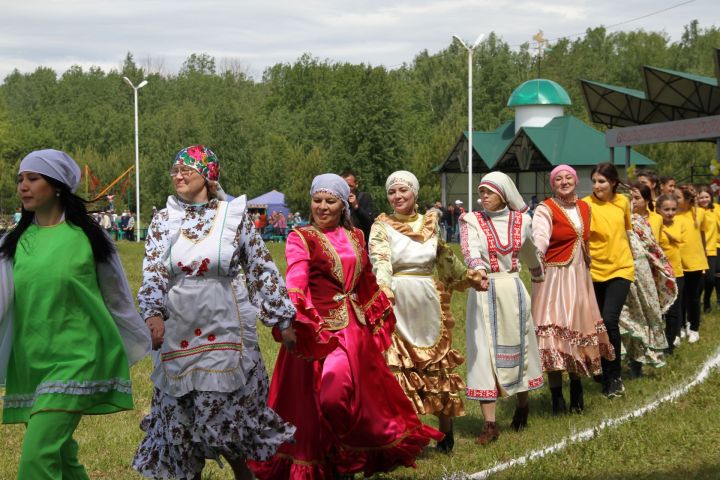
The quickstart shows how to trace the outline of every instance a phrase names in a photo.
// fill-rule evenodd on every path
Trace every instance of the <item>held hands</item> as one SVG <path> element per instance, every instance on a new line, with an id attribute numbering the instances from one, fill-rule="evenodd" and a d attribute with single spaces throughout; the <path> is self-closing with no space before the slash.
<path id="1" fill-rule="evenodd" d="M 296 347 L 296 343 L 297 339 L 293 328 L 290 326 L 281 331 L 282 342 L 287 351 L 291 353 L 295 351 Z"/>
<path id="2" fill-rule="evenodd" d="M 478 291 L 487 291 L 489 286 L 489 282 L 485 270 L 468 270 L 467 277 L 471 287 Z"/>
<path id="3" fill-rule="evenodd" d="M 164 334 L 165 330 L 164 321 L 161 316 L 153 316 L 146 319 L 146 324 L 150 330 L 153 350 L 159 350 L 163 343 Z"/>

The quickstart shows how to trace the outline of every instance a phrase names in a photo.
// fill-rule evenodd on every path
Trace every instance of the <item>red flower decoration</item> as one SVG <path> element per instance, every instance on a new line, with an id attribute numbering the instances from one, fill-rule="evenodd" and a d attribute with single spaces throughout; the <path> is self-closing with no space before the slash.
<path id="1" fill-rule="evenodd" d="M 187 348 L 189 344 L 188 341 L 184 340 L 180 343 L 181 348 Z"/>
<path id="2" fill-rule="evenodd" d="M 216 340 L 216 336 L 212 334 L 208 336 L 208 341 L 212 342 Z"/>
<path id="3" fill-rule="evenodd" d="M 196 328 L 194 332 L 196 336 L 199 336 L 203 333 L 202 332 L 200 328 Z"/>

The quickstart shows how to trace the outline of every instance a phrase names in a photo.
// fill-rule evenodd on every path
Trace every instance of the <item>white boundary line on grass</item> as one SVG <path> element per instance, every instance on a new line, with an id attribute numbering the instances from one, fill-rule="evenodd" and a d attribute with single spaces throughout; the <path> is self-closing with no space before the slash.
<path id="1" fill-rule="evenodd" d="M 570 445 L 588 440 L 592 438 L 601 431 L 610 427 L 614 427 L 634 418 L 638 418 L 655 409 L 664 403 L 673 401 L 688 393 L 688 391 L 706 380 L 710 374 L 712 369 L 720 367 L 720 349 L 718 349 L 713 356 L 706 361 L 694 380 L 647 405 L 617 418 L 605 420 L 596 426 L 570 436 L 550 446 L 530 452 L 520 457 L 498 464 L 491 468 L 472 474 L 468 478 L 475 480 L 485 479 L 492 475 L 516 466 L 523 465 L 529 462 L 564 449 Z"/>

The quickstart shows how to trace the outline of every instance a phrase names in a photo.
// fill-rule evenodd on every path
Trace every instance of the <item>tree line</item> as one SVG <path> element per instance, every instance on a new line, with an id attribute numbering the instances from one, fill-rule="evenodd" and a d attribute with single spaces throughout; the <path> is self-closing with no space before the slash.
<path id="1" fill-rule="evenodd" d="M 421 52 L 400 68 L 333 62 L 305 54 L 292 63 L 278 64 L 266 69 L 261 79 L 251 79 L 234 63 L 217 66 L 215 58 L 201 52 L 190 55 L 177 74 L 156 73 L 139 66 L 130 52 L 118 70 L 86 69 L 75 66 L 60 74 L 43 66 L 30 73 L 12 72 L 0 86 L 0 213 L 12 211 L 18 205 L 13 188 L 18 161 L 33 149 L 54 148 L 65 150 L 106 185 L 134 163 L 133 91 L 122 81 L 125 75 L 136 84 L 146 78 L 149 84 L 139 91 L 141 204 L 145 219 L 153 205 L 161 209 L 171 189 L 167 171 L 178 149 L 197 142 L 210 146 L 221 160 L 221 182 L 226 192 L 254 197 L 272 189 L 284 192 L 289 208 L 307 213 L 309 182 L 317 173 L 353 169 L 379 208 L 385 207 L 384 180 L 391 171 L 402 168 L 415 172 L 421 184 L 420 203 L 432 203 L 439 198 L 439 178 L 431 170 L 444 159 L 460 133 L 467 128 L 467 59 L 465 49 L 452 43 L 438 53 Z M 474 55 L 473 108 L 474 130 L 491 130 L 514 114 L 505 104 L 513 90 L 525 80 L 541 77 L 557 81 L 567 90 L 574 104 L 565 111 L 588 122 L 578 80 L 582 78 L 643 90 L 641 66 L 650 65 L 710 76 L 714 75 L 713 48 L 720 47 L 720 29 L 714 26 L 703 28 L 695 20 L 685 27 L 681 40 L 672 42 L 664 32 L 608 32 L 603 27 L 590 29 L 580 38 L 558 40 L 540 56 L 534 55 L 529 43 L 515 49 L 495 34 L 488 35 Z M 652 145 L 639 149 L 658 162 L 658 171 L 684 178 L 688 165 L 707 166 L 715 155 L 712 143 Z M 134 208 L 134 184 L 130 183 L 130 193 L 115 199 L 116 206 Z M 78 191 L 85 196 L 84 182 Z"/>

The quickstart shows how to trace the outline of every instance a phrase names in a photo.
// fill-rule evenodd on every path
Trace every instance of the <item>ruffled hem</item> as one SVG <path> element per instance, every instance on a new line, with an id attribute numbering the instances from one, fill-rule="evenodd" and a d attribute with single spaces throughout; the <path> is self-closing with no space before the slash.
<path id="1" fill-rule="evenodd" d="M 569 354 L 555 350 L 544 350 L 540 349 L 540 355 L 542 366 L 544 372 L 560 371 L 564 371 L 588 377 L 602 374 L 602 369 L 601 360 L 599 356 L 592 358 L 587 357 L 581 360 Z"/>
<path id="2" fill-rule="evenodd" d="M 265 480 L 288 479 L 297 480 L 334 480 L 336 477 L 331 468 L 325 463 L 307 461 L 296 459 L 288 455 L 281 454 L 275 457 L 272 461 L 262 462 L 248 461 L 248 466 L 259 480 Z"/>
<path id="3" fill-rule="evenodd" d="M 224 372 L 214 372 L 210 375 L 207 371 L 196 370 L 179 378 L 170 378 L 166 375 L 160 362 L 151 374 L 151 379 L 155 387 L 164 392 L 175 397 L 181 397 L 193 391 L 206 391 L 230 393 L 235 391 L 247 384 L 249 378 L 248 373 L 255 368 L 259 360 L 259 355 L 256 350 L 245 349 L 238 367 L 232 370 Z"/>
<path id="4" fill-rule="evenodd" d="M 328 480 L 335 479 L 337 475 L 348 475 L 362 472 L 366 478 L 380 472 L 388 472 L 402 466 L 409 467 L 415 467 L 415 459 L 432 439 L 439 441 L 443 439 L 443 434 L 426 425 L 420 425 L 407 431 L 392 443 L 374 448 L 370 447 L 356 448 L 342 444 L 338 445 L 333 451 L 329 452 L 326 461 L 298 459 L 286 454 L 277 454 L 272 460 L 265 462 L 248 461 L 248 465 L 256 476 L 262 480 L 273 480 L 282 478 L 296 480 Z"/>
<path id="5" fill-rule="evenodd" d="M 392 345 L 384 353 L 386 362 L 414 407 L 417 414 L 423 415 L 430 414 L 436 415 L 463 416 L 465 412 L 462 399 L 456 395 L 466 388 L 461 378 L 452 371 L 466 361 L 460 352 L 451 348 L 453 327 L 455 323 L 450 308 L 451 295 L 446 292 L 442 283 L 436 280 L 435 284 L 440 298 L 442 321 L 443 326 L 440 338 L 435 346 L 428 348 L 417 348 L 403 339 L 395 332 L 392 336 Z"/>
<path id="6" fill-rule="evenodd" d="M 296 429 L 266 405 L 267 391 L 266 380 L 258 377 L 256 370 L 250 373 L 251 384 L 230 393 L 216 392 L 195 392 L 179 398 L 155 390 L 150 413 L 141 422 L 140 427 L 146 433 L 133 459 L 133 467 L 144 476 L 151 478 L 191 478 L 202 470 L 206 458 L 220 462 L 220 456 L 232 459 L 245 457 L 263 461 L 271 458 L 282 444 L 292 441 Z"/>
<path id="7" fill-rule="evenodd" d="M 415 467 L 415 459 L 433 438 L 439 442 L 445 436 L 431 427 L 423 424 L 408 431 L 393 443 L 375 448 L 367 448 L 357 449 L 341 444 L 333 457 L 332 461 L 338 474 L 352 474 L 362 472 L 366 478 L 378 472 L 388 472 L 398 467 Z"/>

